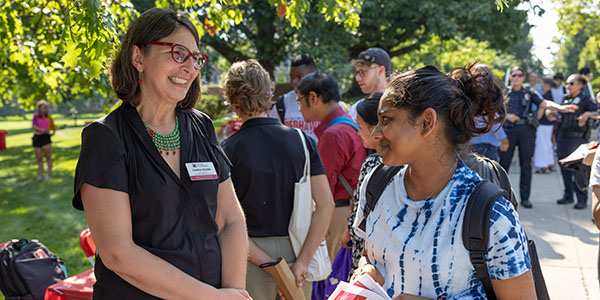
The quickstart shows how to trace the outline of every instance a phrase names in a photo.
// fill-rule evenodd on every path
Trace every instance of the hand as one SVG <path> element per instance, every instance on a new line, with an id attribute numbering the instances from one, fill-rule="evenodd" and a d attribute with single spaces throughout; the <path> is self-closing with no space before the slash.
<path id="1" fill-rule="evenodd" d="M 352 247 L 351 243 L 351 239 L 348 228 L 346 228 L 342 235 L 340 239 L 341 247 L 348 249 L 351 249 Z"/>
<path id="2" fill-rule="evenodd" d="M 506 115 L 506 120 L 512 123 L 514 123 L 520 119 L 517 115 L 513 114 L 510 114 L 510 113 Z"/>
<path id="3" fill-rule="evenodd" d="M 379 271 L 371 264 L 366 264 L 361 267 L 355 270 L 353 275 L 351 279 L 351 281 L 355 280 L 358 277 L 363 275 L 364 274 L 368 274 L 376 282 L 380 285 L 383 286 L 385 282 L 385 280 Z"/>
<path id="4" fill-rule="evenodd" d="M 589 117 L 589 113 L 587 112 L 586 112 L 581 115 L 582 116 L 577 117 L 579 127 L 583 127 L 586 123 Z"/>
<path id="5" fill-rule="evenodd" d="M 593 161 L 596 153 L 596 149 L 591 149 L 593 150 L 588 150 L 582 162 L 583 165 L 587 166 L 591 166 L 593 165 Z"/>
<path id="6" fill-rule="evenodd" d="M 241 289 L 229 288 L 223 288 L 218 290 L 220 295 L 219 295 L 218 299 L 245 300 L 253 300 L 250 296 L 247 291 Z"/>
<path id="7" fill-rule="evenodd" d="M 572 113 L 578 110 L 578 106 L 574 104 L 569 104 L 567 105 L 561 105 L 559 111 L 562 113 Z"/>
<path id="8" fill-rule="evenodd" d="M 306 278 L 307 266 L 307 264 L 301 261 L 297 260 L 292 264 L 291 265 L 291 270 L 296 280 L 296 284 L 298 287 L 302 287 L 304 282 Z"/>
<path id="9" fill-rule="evenodd" d="M 505 152 L 508 150 L 509 146 L 509 142 L 507 138 L 505 138 L 500 141 L 501 143 L 500 147 L 499 148 L 500 151 Z"/>

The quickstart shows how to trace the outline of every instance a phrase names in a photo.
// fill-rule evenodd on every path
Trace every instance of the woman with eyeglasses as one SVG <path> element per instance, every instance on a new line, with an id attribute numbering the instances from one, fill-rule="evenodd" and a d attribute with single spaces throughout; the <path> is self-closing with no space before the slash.
<path id="1" fill-rule="evenodd" d="M 536 109 L 547 110 L 566 112 L 574 110 L 576 108 L 570 105 L 562 106 L 557 104 L 552 101 L 542 99 L 540 95 L 535 91 L 523 86 L 525 73 L 522 68 L 517 66 L 512 68 L 510 74 L 510 81 L 511 85 L 508 91 L 507 108 L 506 120 L 503 126 L 509 141 L 509 146 L 507 150 L 499 153 L 501 167 L 502 166 L 508 173 L 515 149 L 518 147 L 520 171 L 520 183 L 519 187 L 521 205 L 526 208 L 531 208 L 533 204 L 529 201 L 532 173 L 532 160 L 535 147 L 536 133 L 536 129 L 539 124 L 537 117 Z"/>
<path id="2" fill-rule="evenodd" d="M 200 71 L 209 58 L 200 52 L 198 32 L 188 18 L 174 11 L 154 8 L 145 12 L 131 24 L 111 67 L 111 78 L 114 91 L 124 103 L 117 109 L 83 129 L 81 150 L 75 176 L 74 207 L 84 211 L 97 249 L 95 271 L 94 299 L 251 299 L 244 289 L 248 248 L 244 217 L 235 195 L 229 175 L 231 165 L 217 141 L 211 120 L 205 114 L 192 109 L 200 96 Z"/>
<path id="3" fill-rule="evenodd" d="M 586 88 L 587 81 L 581 74 L 574 74 L 569 76 L 566 82 L 568 93 L 563 101 L 563 105 L 575 105 L 577 108 L 574 112 L 562 113 L 560 115 L 557 128 L 557 155 L 559 159 L 566 157 L 582 144 L 588 141 L 591 129 L 591 118 L 596 118 L 598 106 L 595 100 L 582 91 Z M 559 204 L 569 204 L 574 202 L 573 194 L 576 194 L 577 202 L 574 206 L 575 209 L 583 209 L 587 207 L 587 184 L 585 174 L 589 174 L 589 167 L 584 166 L 579 162 L 567 169 L 561 163 L 560 167 L 564 185 L 564 196 L 556 202 Z M 577 176 L 574 168 L 579 170 Z"/>

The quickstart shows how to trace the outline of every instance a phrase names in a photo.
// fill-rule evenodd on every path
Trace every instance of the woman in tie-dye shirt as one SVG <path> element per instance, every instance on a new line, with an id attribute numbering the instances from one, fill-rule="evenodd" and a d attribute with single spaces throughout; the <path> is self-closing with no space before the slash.
<path id="1" fill-rule="evenodd" d="M 462 227 L 465 207 L 471 193 L 481 178 L 458 158 L 457 147 L 477 134 L 485 133 L 504 118 L 505 113 L 501 85 L 491 74 L 471 74 L 471 67 L 456 69 L 448 76 L 432 66 L 392 75 L 379 107 L 379 122 L 372 134 L 380 145 L 383 164 L 404 166 L 387 185 L 373 211 L 368 215 L 364 232 L 366 256 L 355 274 L 369 274 L 395 299 L 406 299 L 408 295 L 416 295 L 429 299 L 487 299 L 482 282 L 477 278 L 462 239 Z M 514 207 L 502 197 L 495 204 L 492 210 L 486 259 L 497 299 L 536 299 L 526 238 Z M 372 173 L 366 176 L 362 187 L 355 227 L 362 221 L 367 183 Z M 485 128 L 475 123 L 476 117 L 487 121 Z"/>

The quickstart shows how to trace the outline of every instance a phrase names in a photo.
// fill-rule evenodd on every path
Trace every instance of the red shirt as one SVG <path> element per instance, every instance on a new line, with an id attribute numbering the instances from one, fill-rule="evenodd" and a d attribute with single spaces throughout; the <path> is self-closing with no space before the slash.
<path id="1" fill-rule="evenodd" d="M 349 125 L 343 124 L 335 124 L 328 128 L 328 124 L 335 118 L 339 116 L 344 116 L 351 118 L 340 106 L 331 113 L 315 128 L 314 132 L 318 138 L 318 147 L 326 173 L 333 195 L 334 200 L 344 200 L 352 198 L 337 177 L 341 172 L 353 189 L 356 189 L 358 178 L 362 164 L 366 156 L 366 151 L 356 130 Z"/>

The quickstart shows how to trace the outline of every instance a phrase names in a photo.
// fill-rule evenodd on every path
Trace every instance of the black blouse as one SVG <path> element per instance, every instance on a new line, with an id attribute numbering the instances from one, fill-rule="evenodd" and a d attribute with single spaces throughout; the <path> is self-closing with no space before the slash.
<path id="1" fill-rule="evenodd" d="M 133 242 L 202 282 L 219 288 L 221 283 L 221 254 L 216 235 L 218 227 L 215 221 L 218 185 L 229 178 L 230 164 L 217 141 L 211 120 L 204 114 L 195 110 L 187 112 L 177 109 L 181 137 L 180 162 L 180 179 L 161 156 L 146 131 L 137 110 L 129 104 L 124 104 L 112 113 L 92 123 L 83 130 L 81 151 L 75 174 L 75 193 L 72 206 L 83 211 L 80 189 L 84 182 L 99 188 L 106 188 L 128 193 L 131 210 Z M 94 286 L 94 299 L 156 299 L 124 281 L 102 263 L 101 257 L 97 255 L 95 269 L 97 282 Z M 212 162 L 218 175 L 218 179 L 191 181 L 185 163 Z"/>

